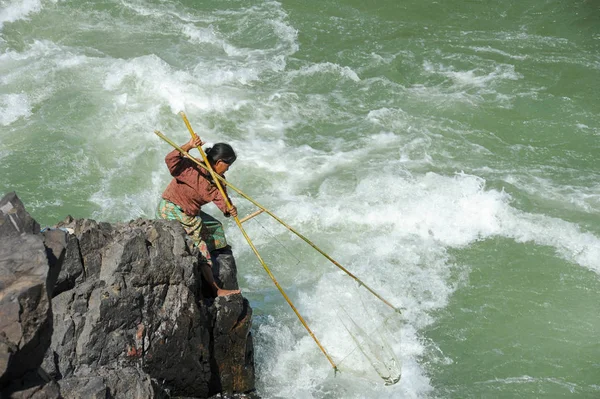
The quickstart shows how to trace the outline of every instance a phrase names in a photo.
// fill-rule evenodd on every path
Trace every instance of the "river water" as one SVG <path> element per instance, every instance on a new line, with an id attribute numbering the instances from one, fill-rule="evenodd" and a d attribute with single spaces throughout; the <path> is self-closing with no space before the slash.
<path id="1" fill-rule="evenodd" d="M 399 318 L 318 253 L 263 214 L 244 225 L 275 276 L 341 370 L 337 375 L 267 276 L 232 221 L 223 219 L 237 258 L 241 288 L 253 307 L 258 393 L 265 398 L 429 398 L 600 397 L 600 94 L 600 4 L 595 0 L 421 1 L 341 1 L 0 0 L 0 192 L 15 191 L 41 225 L 51 225 L 69 215 L 107 221 L 151 218 L 169 176 L 162 159 L 171 148 L 152 133 L 156 128 L 182 145 L 190 136 L 177 112 L 185 111 L 196 131 L 209 143 L 228 141 L 239 155 L 227 178 L 320 247 L 402 311 Z M 403 379 L 387 387 L 369 367 L 340 321 L 349 316 L 369 335 L 385 330 L 384 338 L 398 359 Z M 232 193 L 241 215 L 252 213 L 256 207 Z M 219 216 L 212 204 L 205 210 Z"/>

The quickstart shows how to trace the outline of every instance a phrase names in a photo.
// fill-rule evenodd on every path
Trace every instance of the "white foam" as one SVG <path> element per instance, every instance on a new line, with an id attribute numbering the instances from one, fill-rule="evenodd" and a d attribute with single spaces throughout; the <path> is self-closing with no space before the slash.
<path id="1" fill-rule="evenodd" d="M 41 0 L 15 0 L 0 8 L 0 29 L 2 29 L 4 24 L 8 22 L 14 22 L 19 20 L 26 19 L 30 14 L 39 12 L 42 8 Z"/>
<path id="2" fill-rule="evenodd" d="M 474 46 L 470 48 L 478 52 L 498 54 L 508 58 L 519 60 L 523 60 L 527 59 L 528 55 L 514 55 L 499 49 L 494 48 L 490 46 Z"/>
<path id="3" fill-rule="evenodd" d="M 484 87 L 503 80 L 518 80 L 524 77 L 515 71 L 514 65 L 506 64 L 495 65 L 492 71 L 488 71 L 481 68 L 477 68 L 465 71 L 458 71 L 451 67 L 440 64 L 436 64 L 426 61 L 423 64 L 424 71 L 433 74 L 437 74 L 448 77 L 458 86 L 465 86 Z"/>
<path id="4" fill-rule="evenodd" d="M 54 49 L 58 47 L 52 43 L 45 40 L 34 40 L 32 44 L 24 51 L 20 52 L 12 50 L 7 51 L 1 54 L 0 55 L 0 61 L 3 64 L 11 62 L 18 61 L 26 60 L 36 58 L 40 58 L 43 56 L 47 56 Z"/>
<path id="5" fill-rule="evenodd" d="M 28 118 L 32 113 L 32 107 L 27 94 L 6 94 L 4 95 L 0 95 L 0 125 L 7 126 L 22 118 Z"/>
<path id="6" fill-rule="evenodd" d="M 299 70 L 295 72 L 291 72 L 290 76 L 298 75 L 301 76 L 308 76 L 327 73 L 334 73 L 344 78 L 346 78 L 356 82 L 360 81 L 360 79 L 355 71 L 353 71 L 350 67 L 346 66 L 341 66 L 337 64 L 329 62 L 319 63 L 303 67 Z"/>
<path id="7" fill-rule="evenodd" d="M 107 72 L 103 85 L 106 90 L 113 92 L 118 96 L 128 93 L 128 103 L 134 107 L 134 101 L 139 100 L 147 101 L 153 98 L 156 103 L 166 103 L 174 114 L 185 109 L 185 102 L 190 100 L 201 109 L 208 109 L 215 103 L 202 97 L 201 93 L 194 92 L 198 85 L 188 73 L 174 70 L 166 63 L 154 55 L 135 58 L 131 60 L 115 60 Z"/>
<path id="8" fill-rule="evenodd" d="M 562 378 L 536 377 L 533 377 L 526 375 L 521 376 L 502 378 L 496 378 L 492 380 L 477 382 L 476 384 L 496 385 L 501 384 L 518 384 L 543 385 L 552 384 L 557 385 L 573 394 L 579 393 L 580 386 L 578 384 L 567 381 Z M 591 388 L 595 391 L 600 392 L 600 387 L 591 385 L 587 388 Z M 539 389 L 536 391 L 543 391 Z"/>
<path id="9" fill-rule="evenodd" d="M 133 157 L 133 161 L 123 162 L 123 165 L 128 164 L 128 174 L 121 171 L 114 170 L 107 173 L 103 178 L 103 182 L 99 185 L 99 189 L 90 196 L 89 200 L 99 206 L 99 210 L 94 212 L 92 216 L 98 220 L 118 221 L 135 219 L 141 217 L 154 218 L 156 213 L 156 208 L 165 185 L 164 177 L 162 173 L 156 171 L 148 173 L 144 171 L 140 171 L 135 167 L 141 163 L 138 158 Z M 141 189 L 133 192 L 123 192 L 121 185 L 121 178 L 129 182 L 133 179 L 132 174 L 139 176 L 139 178 L 150 182 Z"/>
<path id="10" fill-rule="evenodd" d="M 218 38 L 213 27 L 211 26 L 204 28 L 199 28 L 194 25 L 190 24 L 185 24 L 182 29 L 182 33 L 193 43 L 206 43 L 224 46 L 224 42 L 222 39 Z"/>
<path id="11" fill-rule="evenodd" d="M 551 201 L 558 207 L 565 209 L 574 209 L 589 213 L 600 213 L 600 184 L 595 184 L 587 180 L 579 181 L 573 179 L 572 184 L 558 184 L 551 179 L 528 174 L 524 175 L 515 175 L 511 174 L 502 177 L 503 180 L 517 187 L 521 190 L 533 196 L 544 199 L 546 201 Z"/>
<path id="12" fill-rule="evenodd" d="M 246 84 L 259 79 L 260 70 L 251 66 L 242 66 L 238 68 L 222 68 L 217 65 L 199 64 L 192 73 L 174 69 L 164 61 L 153 55 L 127 60 L 115 60 L 106 73 L 106 77 L 103 85 L 106 90 L 116 93 L 136 93 L 135 97 L 167 104 L 173 113 L 190 110 L 199 110 L 203 112 L 213 112 L 222 113 L 239 108 L 243 105 L 245 100 L 239 97 L 239 91 L 233 87 L 222 88 L 227 85 Z M 273 68 L 272 60 L 267 63 L 258 62 L 262 68 Z M 134 100 L 130 94 L 129 101 Z"/>
<path id="13" fill-rule="evenodd" d="M 507 235 L 519 242 L 533 241 L 537 244 L 553 247 L 562 258 L 572 263 L 580 265 L 600 274 L 600 239 L 591 233 L 582 231 L 577 225 L 555 218 L 542 215 L 532 215 L 516 212 L 504 221 L 509 231 Z"/>
<path id="14" fill-rule="evenodd" d="M 280 40 L 281 44 L 276 48 L 280 54 L 282 53 L 288 55 L 290 55 L 298 51 L 299 47 L 298 40 L 298 30 L 294 28 L 285 21 L 287 15 L 283 13 L 278 19 L 271 19 L 266 22 L 273 27 L 274 32 Z"/>
<path id="15" fill-rule="evenodd" d="M 49 199 L 47 200 L 35 200 L 29 201 L 27 206 L 30 210 L 34 212 L 38 209 L 44 209 L 50 207 L 58 207 L 63 205 L 64 201 L 61 199 Z"/>
<path id="16" fill-rule="evenodd" d="M 32 82 L 40 82 L 40 89 L 36 91 L 34 96 L 30 96 L 30 100 L 36 103 L 47 97 L 54 89 L 53 85 L 57 81 L 48 77 L 57 71 L 72 69 L 76 70 L 82 66 L 90 63 L 90 58 L 84 55 L 78 54 L 79 50 L 75 50 L 69 47 L 61 46 L 51 41 L 45 40 L 34 40 L 24 51 L 16 51 L 10 50 L 0 54 L 0 71 L 2 74 L 0 81 L 5 84 L 12 84 L 21 85 L 23 81 Z"/>
<path id="17" fill-rule="evenodd" d="M 166 13 L 164 9 L 160 9 L 145 7 L 139 4 L 140 3 L 136 4 L 132 2 L 124 0 L 121 0 L 120 3 L 125 7 L 144 17 L 164 17 Z"/>
<path id="18" fill-rule="evenodd" d="M 554 247 L 562 258 L 600 273 L 600 240 L 592 234 L 580 230 L 577 225 L 547 216 L 524 213 L 510 206 L 510 196 L 505 192 L 485 189 L 485 179 L 462 173 L 449 177 L 428 173 L 416 180 L 407 180 L 391 176 L 372 176 L 368 179 L 361 180 L 351 198 L 355 197 L 352 203 L 361 204 L 358 198 L 370 198 L 369 202 L 378 212 L 361 210 L 346 206 L 340 211 L 339 218 L 355 225 L 363 224 L 378 226 L 401 239 L 415 235 L 424 240 L 435 240 L 445 247 L 463 247 L 476 241 L 496 236 L 502 236 L 512 238 L 519 242 L 530 241 Z M 388 198 L 375 196 L 380 187 L 385 187 Z M 323 200 L 330 202 L 334 199 L 325 194 Z M 347 194 L 344 199 L 349 199 Z"/>
<path id="19" fill-rule="evenodd" d="M 200 26 L 196 23 L 192 24 L 187 24 L 182 27 L 182 32 L 192 43 L 211 44 L 222 49 L 228 59 L 226 60 L 228 67 L 237 64 L 237 69 L 241 69 L 244 65 L 249 69 L 253 69 L 259 72 L 268 66 L 274 70 L 281 70 L 284 64 L 284 55 L 290 55 L 298 50 L 297 38 L 298 32 L 287 21 L 287 14 L 283 11 L 280 2 L 267 2 L 238 10 L 230 10 L 217 12 L 211 17 L 217 21 L 223 19 L 234 19 L 239 20 L 240 34 L 245 34 L 241 31 L 251 25 L 260 30 L 265 39 L 273 37 L 275 42 L 271 47 L 257 48 L 247 48 L 232 44 L 230 40 L 226 39 L 223 34 L 215 30 L 214 25 Z M 223 64 L 215 66 L 222 68 Z"/>

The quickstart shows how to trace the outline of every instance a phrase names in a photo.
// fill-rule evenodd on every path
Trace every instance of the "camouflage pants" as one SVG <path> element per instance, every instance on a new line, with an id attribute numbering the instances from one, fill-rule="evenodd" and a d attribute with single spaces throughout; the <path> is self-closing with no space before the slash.
<path id="1" fill-rule="evenodd" d="M 210 252 L 214 250 L 226 247 L 227 243 L 221 222 L 209 215 L 201 211 L 199 215 L 195 216 L 190 216 L 184 213 L 180 207 L 173 203 L 161 198 L 157 212 L 158 217 L 165 219 L 179 221 L 188 235 L 192 240 L 208 263 L 212 268 L 212 262 Z"/>

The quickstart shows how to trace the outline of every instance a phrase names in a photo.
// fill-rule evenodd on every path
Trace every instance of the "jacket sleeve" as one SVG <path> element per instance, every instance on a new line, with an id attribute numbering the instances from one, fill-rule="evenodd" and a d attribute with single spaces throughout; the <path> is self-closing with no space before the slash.
<path id="1" fill-rule="evenodd" d="M 229 214 L 228 211 L 227 204 L 225 200 L 216 186 L 213 186 L 214 190 L 212 194 L 214 204 L 223 212 L 223 214 L 227 216 Z M 224 184 L 222 183 L 223 190 L 225 191 L 225 194 L 230 203 L 232 203 L 231 200 L 227 194 L 226 188 Z"/>
<path id="2" fill-rule="evenodd" d="M 167 154 L 165 158 L 165 162 L 169 170 L 170 174 L 174 177 L 178 176 L 184 169 L 188 166 L 186 160 L 180 152 L 176 149 Z"/>

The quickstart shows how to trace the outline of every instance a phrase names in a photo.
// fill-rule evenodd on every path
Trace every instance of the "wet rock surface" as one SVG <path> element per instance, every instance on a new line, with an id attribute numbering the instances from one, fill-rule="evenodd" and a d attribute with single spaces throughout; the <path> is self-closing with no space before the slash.
<path id="1" fill-rule="evenodd" d="M 177 222 L 160 220 L 139 220 L 117 224 L 99 223 L 93 220 L 68 218 L 51 229 L 39 233 L 39 226 L 27 213 L 13 192 L 0 200 L 0 388 L 3 397 L 126 398 L 163 398 L 174 397 L 207 398 L 215 395 L 241 397 L 254 389 L 254 365 L 252 340 L 250 332 L 252 311 L 247 300 L 240 295 L 215 298 L 203 297 L 197 250 L 188 243 L 184 231 Z M 237 288 L 236 267 L 231 250 L 216 252 L 215 278 L 227 288 Z"/>

